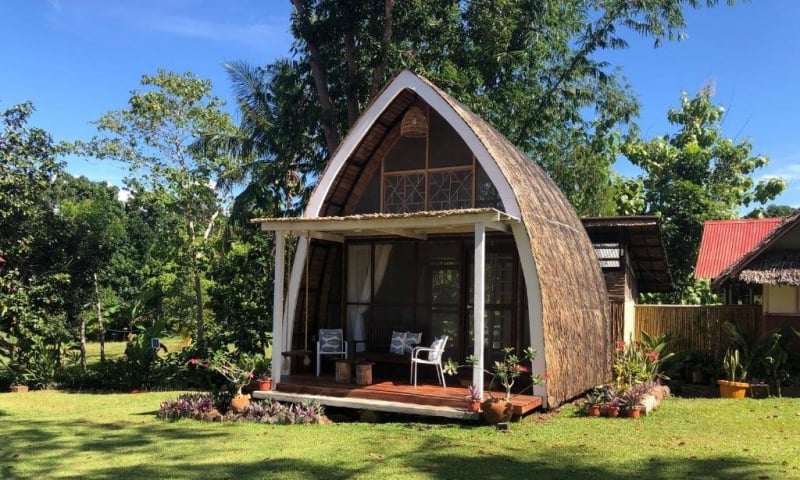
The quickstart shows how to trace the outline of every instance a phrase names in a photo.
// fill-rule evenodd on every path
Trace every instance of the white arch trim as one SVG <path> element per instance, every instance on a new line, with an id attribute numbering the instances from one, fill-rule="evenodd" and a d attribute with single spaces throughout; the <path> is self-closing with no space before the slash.
<path id="1" fill-rule="evenodd" d="M 519 205 L 509 183 L 496 164 L 485 146 L 461 117 L 432 87 L 410 71 L 404 70 L 390 83 L 362 115 L 347 135 L 329 163 L 312 194 L 304 214 L 305 217 L 318 217 L 331 187 L 338 174 L 380 115 L 403 90 L 408 89 L 416 93 L 448 122 L 466 143 L 496 188 L 502 201 L 505 212 L 518 218 L 520 217 Z"/>

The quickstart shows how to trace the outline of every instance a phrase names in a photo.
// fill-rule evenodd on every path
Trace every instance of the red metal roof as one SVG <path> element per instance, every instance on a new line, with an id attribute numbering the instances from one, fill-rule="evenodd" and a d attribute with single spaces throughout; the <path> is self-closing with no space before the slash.
<path id="1" fill-rule="evenodd" d="M 779 224 L 785 219 L 783 218 L 716 220 L 705 222 L 694 274 L 696 278 L 714 278 L 751 250 L 755 246 Z"/>

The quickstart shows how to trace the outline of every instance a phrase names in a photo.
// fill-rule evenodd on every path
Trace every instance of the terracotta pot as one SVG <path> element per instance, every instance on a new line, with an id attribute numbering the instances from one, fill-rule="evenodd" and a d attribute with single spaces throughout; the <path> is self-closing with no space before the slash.
<path id="1" fill-rule="evenodd" d="M 594 417 L 600 416 L 601 412 L 601 408 L 599 404 L 597 405 L 590 405 L 587 409 L 588 415 L 591 416 L 596 416 Z"/>
<path id="2" fill-rule="evenodd" d="M 238 414 L 242 413 L 246 407 L 250 405 L 250 401 L 249 397 L 241 395 L 243 396 L 236 396 L 231 399 L 230 406 L 233 413 Z"/>
<path id="3" fill-rule="evenodd" d="M 606 406 L 605 410 L 605 414 L 609 417 L 618 417 L 619 415 L 619 407 L 615 406 Z"/>
<path id="4" fill-rule="evenodd" d="M 10 387 L 10 391 L 16 393 L 25 393 L 29 391 L 29 387 L 26 385 L 13 385 Z"/>
<path id="5" fill-rule="evenodd" d="M 485 420 L 490 424 L 495 424 L 503 422 L 508 422 L 512 416 L 512 404 L 502 399 L 489 399 L 481 404 Z"/>
<path id="6" fill-rule="evenodd" d="M 475 413 L 479 412 L 480 411 L 481 403 L 480 401 L 469 401 L 468 404 L 468 411 Z"/>
<path id="7" fill-rule="evenodd" d="M 641 412 L 641 407 L 635 407 L 631 408 L 628 408 L 626 412 L 628 417 L 630 418 L 634 418 L 635 419 L 640 418 Z"/>
<path id="8" fill-rule="evenodd" d="M 269 380 L 261 380 L 257 381 L 257 386 L 256 390 L 263 391 L 267 391 L 271 390 L 272 383 L 270 378 Z"/>
<path id="9" fill-rule="evenodd" d="M 745 397 L 745 394 L 749 386 L 749 383 L 724 380 L 717 380 L 720 390 L 720 396 L 723 398 L 733 398 L 740 399 Z"/>

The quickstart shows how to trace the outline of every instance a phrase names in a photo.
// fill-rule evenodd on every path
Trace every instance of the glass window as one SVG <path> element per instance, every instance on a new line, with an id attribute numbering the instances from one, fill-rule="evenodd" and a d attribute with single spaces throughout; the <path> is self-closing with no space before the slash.
<path id="1" fill-rule="evenodd" d="M 384 170 L 388 172 L 411 170 L 420 170 L 425 168 L 426 150 L 426 138 L 420 138 L 399 137 L 385 156 Z"/>
<path id="2" fill-rule="evenodd" d="M 473 178 L 471 169 L 444 171 L 431 172 L 429 175 L 429 210 L 445 210 L 470 208 L 472 205 L 472 188 Z"/>
<path id="3" fill-rule="evenodd" d="M 495 208 L 502 211 L 503 207 L 499 194 L 485 171 L 481 168 L 479 164 L 476 164 L 476 198 L 475 203 L 477 208 Z"/>
<path id="4" fill-rule="evenodd" d="M 411 304 L 414 300 L 414 254 L 415 250 L 412 242 L 393 243 L 386 270 L 380 285 L 375 287 L 375 302 L 380 303 L 400 303 Z"/>
<path id="5" fill-rule="evenodd" d="M 397 174 L 385 175 L 383 187 L 384 191 L 384 212 L 389 213 L 407 213 L 425 210 L 425 175 L 422 173 L 412 173 L 410 174 Z"/>
<path id="6" fill-rule="evenodd" d="M 380 172 L 376 170 L 376 171 L 370 179 L 365 189 L 354 210 L 354 214 L 375 213 L 380 212 Z"/>
<path id="7" fill-rule="evenodd" d="M 467 145 L 454 129 L 435 111 L 431 111 L 429 116 L 430 148 L 429 168 L 434 168 L 458 166 L 472 165 L 472 153 Z"/>

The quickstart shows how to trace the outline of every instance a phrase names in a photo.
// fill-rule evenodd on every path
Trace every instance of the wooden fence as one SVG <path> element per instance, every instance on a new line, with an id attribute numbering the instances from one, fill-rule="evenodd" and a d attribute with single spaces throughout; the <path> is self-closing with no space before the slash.
<path id="1" fill-rule="evenodd" d="M 729 337 L 724 326 L 726 322 L 736 325 L 744 333 L 757 337 L 761 333 L 762 306 L 695 306 L 673 305 L 636 305 L 634 335 L 637 340 L 641 338 L 641 332 L 645 330 L 650 336 L 672 334 L 677 339 L 673 347 L 673 351 L 701 351 L 718 354 L 723 350 Z"/>

